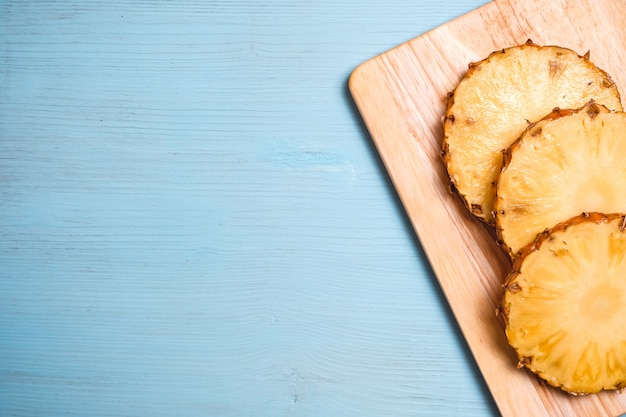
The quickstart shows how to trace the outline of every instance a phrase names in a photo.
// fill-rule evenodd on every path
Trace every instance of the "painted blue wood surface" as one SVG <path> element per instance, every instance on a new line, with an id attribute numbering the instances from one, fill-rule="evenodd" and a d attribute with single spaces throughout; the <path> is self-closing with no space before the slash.
<path id="1" fill-rule="evenodd" d="M 0 0 L 0 389 L 0 416 L 458 416 L 492 416 L 498 414 L 459 332 L 348 93 L 347 77 L 358 64 L 476 7 L 485 1 L 336 0 L 288 1 L 56 1 Z"/>

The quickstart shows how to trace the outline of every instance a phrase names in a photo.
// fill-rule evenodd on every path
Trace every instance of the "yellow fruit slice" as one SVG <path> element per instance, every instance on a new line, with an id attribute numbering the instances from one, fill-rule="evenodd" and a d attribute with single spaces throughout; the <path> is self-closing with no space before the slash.
<path id="1" fill-rule="evenodd" d="M 505 152 L 503 168 L 498 180 L 495 210 L 498 235 L 502 243 L 512 256 L 544 230 L 583 212 L 626 212 L 626 164 L 623 159 L 626 154 L 626 113 L 610 111 L 605 107 L 592 102 L 578 110 L 557 110 L 532 126 Z"/>
<path id="2" fill-rule="evenodd" d="M 482 61 L 470 65 L 466 74 L 449 98 L 443 124 L 444 134 L 442 153 L 452 186 L 462 198 L 470 211 L 480 219 L 494 225 L 493 209 L 496 181 L 501 169 L 502 153 L 528 126 L 529 122 L 535 122 L 556 108 L 578 108 L 593 99 L 611 109 L 622 110 L 619 92 L 608 74 L 594 65 L 586 56 L 581 56 L 571 50 L 555 46 L 540 46 L 528 41 L 528 43 L 494 52 Z"/>
<path id="3" fill-rule="evenodd" d="M 517 353 L 520 367 L 526 367 L 551 385 L 573 394 L 590 394 L 605 390 L 621 389 L 626 386 L 626 248 L 625 216 L 620 214 L 607 215 L 593 213 L 578 216 L 551 229 L 523 250 L 506 282 L 502 308 L 508 341 Z"/>

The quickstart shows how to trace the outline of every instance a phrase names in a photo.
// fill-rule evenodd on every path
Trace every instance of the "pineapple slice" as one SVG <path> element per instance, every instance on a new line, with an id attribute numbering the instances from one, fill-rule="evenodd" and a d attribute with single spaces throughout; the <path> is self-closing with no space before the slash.
<path id="1" fill-rule="evenodd" d="M 626 220 L 624 215 L 592 213 L 578 216 L 547 231 L 522 251 L 507 279 L 501 309 L 506 327 L 507 339 L 518 355 L 520 367 L 526 367 L 551 385 L 573 394 L 590 394 L 605 390 L 621 389 L 626 386 L 626 327 L 623 322 L 626 315 Z"/>
<path id="2" fill-rule="evenodd" d="M 619 92 L 608 74 L 594 65 L 587 56 L 581 56 L 571 50 L 555 46 L 539 46 L 530 41 L 525 44 L 494 52 L 481 62 L 470 64 L 467 73 L 449 97 L 443 124 L 444 134 L 442 154 L 453 189 L 461 196 L 469 210 L 479 218 L 489 224 L 494 224 L 493 209 L 495 189 L 494 184 L 501 170 L 502 153 L 524 130 L 530 122 L 535 122 L 555 108 L 578 108 L 593 99 L 611 109 L 622 110 Z"/>
<path id="3" fill-rule="evenodd" d="M 626 154 L 626 112 L 610 112 L 606 107 L 591 102 L 577 110 L 556 110 L 540 121 L 529 127 L 519 139 L 504 152 L 503 168 L 498 180 L 495 210 L 498 236 L 502 244 L 512 257 L 522 248 L 547 228 L 581 213 L 594 211 L 603 213 L 626 212 L 626 165 L 622 157 Z"/>

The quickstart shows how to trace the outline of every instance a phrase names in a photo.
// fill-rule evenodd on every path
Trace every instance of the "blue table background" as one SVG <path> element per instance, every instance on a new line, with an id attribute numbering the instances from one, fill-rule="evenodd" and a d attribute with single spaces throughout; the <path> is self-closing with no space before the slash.
<path id="1" fill-rule="evenodd" d="M 495 416 L 496 409 L 451 314 L 347 90 L 347 78 L 358 64 L 481 5 L 486 1 L 347 0 L 275 1 L 69 1 L 0 0 L 0 416 L 180 416 Z"/>

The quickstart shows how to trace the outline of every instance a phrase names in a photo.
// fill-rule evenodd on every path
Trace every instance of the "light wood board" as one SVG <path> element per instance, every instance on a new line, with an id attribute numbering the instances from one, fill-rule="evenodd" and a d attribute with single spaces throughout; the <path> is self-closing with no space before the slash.
<path id="1" fill-rule="evenodd" d="M 449 192 L 447 176 L 440 155 L 442 132 L 441 119 L 445 109 L 446 94 L 454 89 L 470 63 L 484 58 L 492 51 L 524 42 L 529 39 L 539 44 L 556 44 L 573 49 L 582 55 L 589 50 L 594 63 L 610 73 L 622 93 L 626 97 L 626 3 L 612 0 L 536 0 L 532 1 L 496 0 L 372 59 L 359 66 L 350 77 L 350 90 L 451 308 L 487 384 L 503 416 L 616 416 L 626 412 L 626 393 L 610 392 L 582 397 L 575 397 L 543 385 L 527 371 L 516 369 L 517 360 L 506 342 L 501 325 L 495 314 L 502 292 L 501 285 L 510 267 L 507 256 L 498 248 L 490 231 L 468 214 L 458 199 Z"/>

